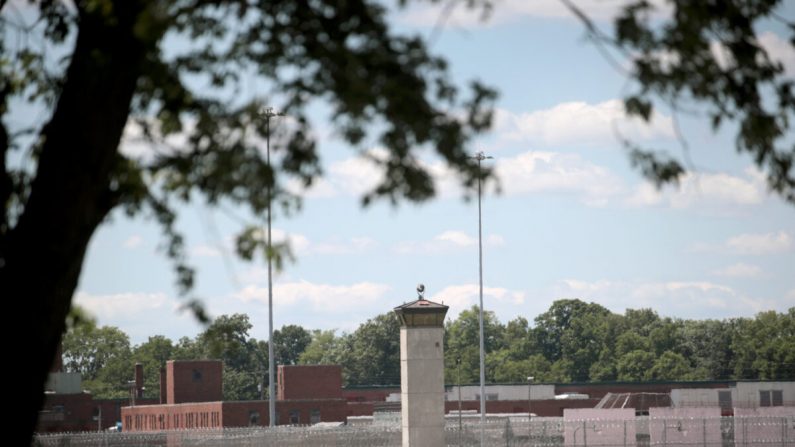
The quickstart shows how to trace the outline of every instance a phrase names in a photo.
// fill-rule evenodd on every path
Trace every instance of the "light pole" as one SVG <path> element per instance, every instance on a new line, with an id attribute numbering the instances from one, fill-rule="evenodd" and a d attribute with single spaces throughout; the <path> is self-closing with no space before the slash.
<path id="1" fill-rule="evenodd" d="M 532 383 L 535 377 L 531 376 L 527 376 L 528 386 L 528 426 L 529 424 L 528 433 L 528 441 L 530 444 L 532 437 L 532 424 L 531 401 L 531 397 Z"/>
<path id="2" fill-rule="evenodd" d="M 479 244 L 479 325 L 480 383 L 480 442 L 481 446 L 484 446 L 485 436 L 485 360 L 484 337 L 483 300 L 483 276 L 482 235 L 482 212 L 481 208 L 482 186 L 482 175 L 481 162 L 486 159 L 491 159 L 494 157 L 486 156 L 482 151 L 475 154 L 473 158 L 478 161 L 478 222 Z"/>
<path id="3" fill-rule="evenodd" d="M 459 355 L 456 359 L 457 369 L 458 393 L 458 414 L 459 436 L 458 434 L 459 442 L 459 446 L 462 445 L 462 410 L 461 387 L 461 358 Z"/>
<path id="4" fill-rule="evenodd" d="M 276 414 L 275 405 L 275 364 L 273 344 L 273 308 L 272 285 L 272 254 L 271 221 L 272 189 L 269 183 L 267 190 L 267 249 L 268 283 L 268 307 L 269 327 L 268 350 L 269 367 L 268 371 L 269 385 L 269 426 L 274 427 Z M 273 108 L 267 107 L 264 112 L 266 123 L 266 162 L 268 167 L 271 172 L 271 183 L 274 182 L 273 172 L 271 168 L 269 138 L 270 140 L 270 118 L 278 116 L 284 116 L 284 112 L 275 112 Z"/>

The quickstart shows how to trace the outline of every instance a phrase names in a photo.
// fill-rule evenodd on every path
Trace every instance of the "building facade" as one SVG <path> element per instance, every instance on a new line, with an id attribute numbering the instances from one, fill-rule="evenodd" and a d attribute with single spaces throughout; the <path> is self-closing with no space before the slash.
<path id="1" fill-rule="evenodd" d="M 156 431 L 186 429 L 218 429 L 226 427 L 269 426 L 268 400 L 238 401 L 222 401 L 222 362 L 213 360 L 198 361 L 168 361 L 166 367 L 165 384 L 161 384 L 161 392 L 166 391 L 163 404 L 127 406 L 121 409 L 122 424 L 125 431 Z M 280 366 L 278 368 L 278 379 L 276 407 L 277 425 L 302 425 L 323 422 L 345 422 L 347 415 L 347 400 L 342 396 L 341 377 L 341 367 L 334 365 L 302 366 Z"/>

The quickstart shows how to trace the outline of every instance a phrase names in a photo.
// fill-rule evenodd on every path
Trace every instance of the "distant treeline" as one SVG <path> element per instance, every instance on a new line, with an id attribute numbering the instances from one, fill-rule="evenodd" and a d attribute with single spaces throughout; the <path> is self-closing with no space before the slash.
<path id="1" fill-rule="evenodd" d="M 491 311 L 484 314 L 487 382 L 524 382 L 529 375 L 537 382 L 675 380 L 770 379 L 795 380 L 795 306 L 785 313 L 763 312 L 754 317 L 719 320 L 686 320 L 662 318 L 650 309 L 628 310 L 622 315 L 613 313 L 600 305 L 576 300 L 555 301 L 548 311 L 536 317 L 533 326 L 522 316 L 502 325 Z M 66 370 L 83 374 L 84 386 L 99 398 L 126 397 L 135 362 L 144 364 L 146 396 L 157 396 L 160 369 L 168 359 L 220 359 L 224 361 L 224 398 L 228 400 L 258 399 L 267 387 L 268 343 L 248 336 L 252 327 L 246 314 L 222 315 L 195 338 L 184 337 L 175 342 L 158 334 L 139 345 L 132 346 L 127 335 L 117 327 L 101 326 L 78 312 L 64 338 L 64 362 Z M 341 364 L 346 385 L 382 385 L 399 383 L 399 323 L 391 312 L 367 320 L 351 333 L 338 333 L 333 330 L 309 330 L 297 325 L 284 326 L 273 333 L 276 364 Z M 477 307 L 472 307 L 447 322 L 445 337 L 445 371 L 447 383 L 476 383 L 479 375 L 478 326 Z"/>

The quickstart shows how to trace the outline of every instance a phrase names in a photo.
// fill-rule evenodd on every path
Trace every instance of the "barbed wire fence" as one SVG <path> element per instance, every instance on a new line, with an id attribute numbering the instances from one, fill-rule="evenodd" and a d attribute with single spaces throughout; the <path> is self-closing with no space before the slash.
<path id="1" fill-rule="evenodd" d="M 719 447 L 795 447 L 795 415 L 782 417 L 658 418 L 640 417 L 624 420 L 587 420 L 565 421 L 561 418 L 540 418 L 531 422 L 521 417 L 491 418 L 485 424 L 485 445 L 513 447 Z M 97 432 L 42 434 L 35 436 L 33 447 L 70 447 L 87 446 L 110 447 L 164 446 L 230 446 L 234 447 L 273 446 L 374 446 L 401 446 L 401 427 L 397 424 L 374 424 L 333 427 L 292 426 L 237 428 L 151 432 Z M 457 422 L 448 420 L 445 430 L 445 445 L 450 446 L 480 446 L 480 426 L 478 421 L 466 421 L 460 430 Z"/>

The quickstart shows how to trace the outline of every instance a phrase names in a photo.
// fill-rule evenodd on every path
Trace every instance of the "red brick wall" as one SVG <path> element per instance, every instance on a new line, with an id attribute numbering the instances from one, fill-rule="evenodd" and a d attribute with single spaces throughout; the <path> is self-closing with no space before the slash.
<path id="1" fill-rule="evenodd" d="M 355 402 L 347 401 L 347 416 L 369 416 L 373 414 L 374 408 L 373 402 Z"/>
<path id="2" fill-rule="evenodd" d="M 398 386 L 393 388 L 347 388 L 342 390 L 342 395 L 350 402 L 384 402 L 388 396 L 393 393 L 400 393 L 402 389 Z"/>
<path id="3" fill-rule="evenodd" d="M 62 432 L 85 431 L 96 431 L 99 425 L 104 429 L 115 425 L 117 421 L 121 421 L 121 407 L 129 405 L 129 399 L 112 399 L 94 400 L 90 394 L 83 393 L 79 394 L 45 394 L 45 402 L 42 408 L 36 432 Z M 138 399 L 138 401 L 147 404 L 157 403 L 157 399 Z M 100 414 L 101 407 L 101 420 L 97 420 Z"/>
<path id="4" fill-rule="evenodd" d="M 123 423 L 123 430 L 132 432 L 183 429 L 214 429 L 222 427 L 243 427 L 252 425 L 269 426 L 268 401 L 238 401 L 236 402 L 218 402 L 188 403 L 172 405 L 156 405 L 125 407 L 121 409 L 121 419 Z M 305 425 L 311 423 L 311 410 L 320 410 L 320 420 L 324 422 L 346 422 L 347 406 L 344 399 L 320 399 L 318 400 L 299 400 L 277 401 L 276 411 L 279 425 L 287 425 L 291 423 L 290 418 L 293 411 L 298 417 L 297 424 Z"/>
<path id="5" fill-rule="evenodd" d="M 174 404 L 194 402 L 213 402 L 222 400 L 222 362 L 215 360 L 191 361 L 172 361 L 167 362 L 166 368 L 167 396 L 167 404 Z"/>
<path id="6" fill-rule="evenodd" d="M 278 365 L 277 400 L 306 399 L 337 399 L 342 398 L 342 389 L 341 366 L 337 365 Z"/>
<path id="7" fill-rule="evenodd" d="M 177 429 L 210 429 L 222 427 L 222 402 L 206 402 L 202 403 L 192 403 L 172 405 L 151 405 L 121 408 L 123 431 L 139 432 L 144 431 L 157 431 Z"/>
<path id="8" fill-rule="evenodd" d="M 311 424 L 311 410 L 319 410 L 321 422 L 346 422 L 347 412 L 346 402 L 342 399 L 307 399 L 303 400 L 285 400 L 276 402 L 277 425 L 291 425 L 291 413 L 295 412 L 298 418 L 296 424 L 304 425 Z M 267 401 L 242 401 L 238 402 L 224 402 L 223 421 L 225 427 L 231 427 L 250 426 L 251 411 L 259 412 L 259 425 L 265 426 L 269 425 L 269 418 Z"/>

